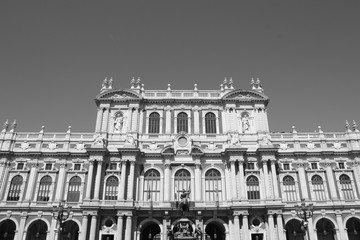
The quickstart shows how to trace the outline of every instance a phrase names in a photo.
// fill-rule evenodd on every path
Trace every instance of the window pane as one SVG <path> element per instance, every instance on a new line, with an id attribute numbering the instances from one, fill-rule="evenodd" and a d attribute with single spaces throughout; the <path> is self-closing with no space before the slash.
<path id="1" fill-rule="evenodd" d="M 179 113 L 177 117 L 177 132 L 186 132 L 187 134 L 188 130 L 188 117 L 186 113 L 182 112 L 183 113 Z"/>
<path id="2" fill-rule="evenodd" d="M 7 200 L 10 201 L 18 201 L 20 199 L 21 187 L 23 182 L 23 178 L 22 177 L 18 175 L 13 178 L 10 184 L 9 192 L 8 195 Z"/>
<path id="3" fill-rule="evenodd" d="M 80 193 L 81 181 L 80 177 L 74 177 L 70 179 L 69 186 L 67 201 L 72 202 L 78 202 L 80 199 Z"/>
<path id="4" fill-rule="evenodd" d="M 151 113 L 149 116 L 149 133 L 159 133 L 160 131 L 160 115 L 157 113 Z"/>
<path id="5" fill-rule="evenodd" d="M 105 200 L 116 200 L 118 195 L 118 188 L 119 182 L 117 177 L 113 176 L 111 177 L 109 177 L 106 182 L 105 193 Z"/>
<path id="6" fill-rule="evenodd" d="M 37 199 L 37 201 L 49 201 L 50 197 L 50 190 L 52 182 L 52 178 L 50 176 L 46 176 L 42 178 L 40 182 L 38 194 Z"/>
<path id="7" fill-rule="evenodd" d="M 216 117 L 214 113 L 207 113 L 205 116 L 205 129 L 206 133 L 216 133 Z"/>

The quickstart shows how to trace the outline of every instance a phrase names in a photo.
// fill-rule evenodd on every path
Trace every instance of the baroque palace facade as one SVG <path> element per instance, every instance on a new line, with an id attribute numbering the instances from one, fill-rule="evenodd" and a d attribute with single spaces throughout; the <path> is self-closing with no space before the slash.
<path id="1" fill-rule="evenodd" d="M 40 132 L 17 132 L 15 122 L 10 126 L 6 122 L 0 135 L 0 239 L 33 240 L 75 239 L 88 240 L 207 239 L 215 240 L 240 239 L 248 240 L 323 239 L 351 240 L 360 239 L 360 135 L 355 122 L 350 127 L 347 122 L 345 132 L 323 132 L 320 127 L 315 133 L 297 133 L 294 127 L 291 132 L 277 133 L 269 131 L 267 112 L 269 98 L 265 95 L 259 80 L 252 80 L 250 90 L 235 90 L 231 79 L 224 81 L 219 90 L 198 90 L 196 84 L 193 90 L 172 90 L 169 84 L 167 90 L 145 90 L 139 79 L 132 79 L 130 89 L 112 89 L 112 79 L 105 79 L 100 92 L 95 101 L 97 108 L 95 133 L 73 133 L 70 127 L 65 133 L 48 133 L 42 128 Z M 53 208 L 63 202 L 72 207 L 60 227 Z M 294 207 L 300 204 L 314 206 L 305 223 Z"/>

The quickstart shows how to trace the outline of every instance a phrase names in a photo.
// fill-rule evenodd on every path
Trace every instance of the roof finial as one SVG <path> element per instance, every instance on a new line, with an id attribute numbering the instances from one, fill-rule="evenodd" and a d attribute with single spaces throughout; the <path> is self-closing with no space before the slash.
<path id="1" fill-rule="evenodd" d="M 42 126 L 41 125 L 41 129 L 39 133 L 43 133 L 44 132 L 44 128 L 46 127 Z"/>
<path id="2" fill-rule="evenodd" d="M 318 131 L 319 133 L 323 133 L 322 128 L 321 130 L 321 126 L 318 126 Z"/>
<path id="3" fill-rule="evenodd" d="M 168 84 L 167 90 L 170 91 L 171 89 L 171 84 Z"/>
<path id="4" fill-rule="evenodd" d="M 6 132 L 8 130 L 9 124 L 8 120 L 6 120 L 3 126 L 3 128 L 2 132 Z"/>
<path id="5" fill-rule="evenodd" d="M 10 132 L 14 132 L 17 126 L 17 124 L 16 120 L 14 120 L 11 126 L 12 130 L 11 128 Z"/>
<path id="6" fill-rule="evenodd" d="M 292 133 L 297 133 L 296 128 L 295 130 L 295 126 L 292 126 Z"/>
<path id="7" fill-rule="evenodd" d="M 228 82 L 226 76 L 223 82 L 224 89 L 228 89 Z"/>
<path id="8" fill-rule="evenodd" d="M 346 132 L 351 132 L 350 125 L 348 121 L 346 120 L 345 122 Z"/>
<path id="9" fill-rule="evenodd" d="M 141 85 L 141 80 L 139 76 L 136 82 L 136 88 L 140 89 Z"/>
<path id="10" fill-rule="evenodd" d="M 255 83 L 255 82 L 254 78 L 251 78 L 251 84 L 250 82 L 252 90 L 256 90 Z"/>
<path id="11" fill-rule="evenodd" d="M 131 84 L 131 89 L 135 88 L 135 79 L 136 78 L 132 77 Z"/>
<path id="12" fill-rule="evenodd" d="M 194 91 L 198 91 L 197 84 L 194 84 Z"/>
<path id="13" fill-rule="evenodd" d="M 353 131 L 355 132 L 359 132 L 358 127 L 358 125 L 354 119 L 353 122 Z"/>
<path id="14" fill-rule="evenodd" d="M 112 89 L 113 78 L 111 77 L 108 82 L 107 88 L 110 89 Z"/>
<path id="15" fill-rule="evenodd" d="M 233 81 L 231 76 L 229 82 L 230 89 L 234 89 L 233 85 Z"/>
<path id="16" fill-rule="evenodd" d="M 70 134 L 71 132 L 71 126 L 68 126 L 67 134 Z"/>

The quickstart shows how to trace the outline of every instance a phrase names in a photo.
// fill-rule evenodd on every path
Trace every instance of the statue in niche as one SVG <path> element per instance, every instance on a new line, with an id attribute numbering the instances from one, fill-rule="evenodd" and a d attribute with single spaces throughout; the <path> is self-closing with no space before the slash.
<path id="1" fill-rule="evenodd" d="M 117 113 L 119 114 L 116 114 L 114 122 L 114 128 L 116 132 L 121 132 L 121 131 L 123 127 L 123 121 L 124 123 L 123 117 L 121 113 Z"/>
<path id="2" fill-rule="evenodd" d="M 188 190 L 183 189 L 181 194 L 180 195 L 180 202 L 179 207 L 183 214 L 185 213 L 183 212 L 188 212 L 190 207 L 190 195 L 191 191 L 190 189 Z"/>
<path id="3" fill-rule="evenodd" d="M 246 112 L 245 115 L 244 113 L 241 120 L 242 122 L 242 128 L 243 132 L 248 132 L 250 129 L 250 125 L 249 116 Z"/>

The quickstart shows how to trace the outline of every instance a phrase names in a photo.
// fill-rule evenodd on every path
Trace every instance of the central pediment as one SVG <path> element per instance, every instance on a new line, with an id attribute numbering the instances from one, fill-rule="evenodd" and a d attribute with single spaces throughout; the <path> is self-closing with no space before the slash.
<path id="1" fill-rule="evenodd" d="M 142 99 L 142 96 L 135 92 L 130 90 L 120 90 L 122 89 L 118 90 L 109 91 L 99 94 L 96 98 L 96 100 L 111 100 L 116 101 L 133 100 L 138 100 Z"/>
<path id="2" fill-rule="evenodd" d="M 246 101 L 269 101 L 269 98 L 264 94 L 256 91 L 248 90 L 235 90 L 225 94 L 222 98 L 223 100 L 227 100 Z"/>

